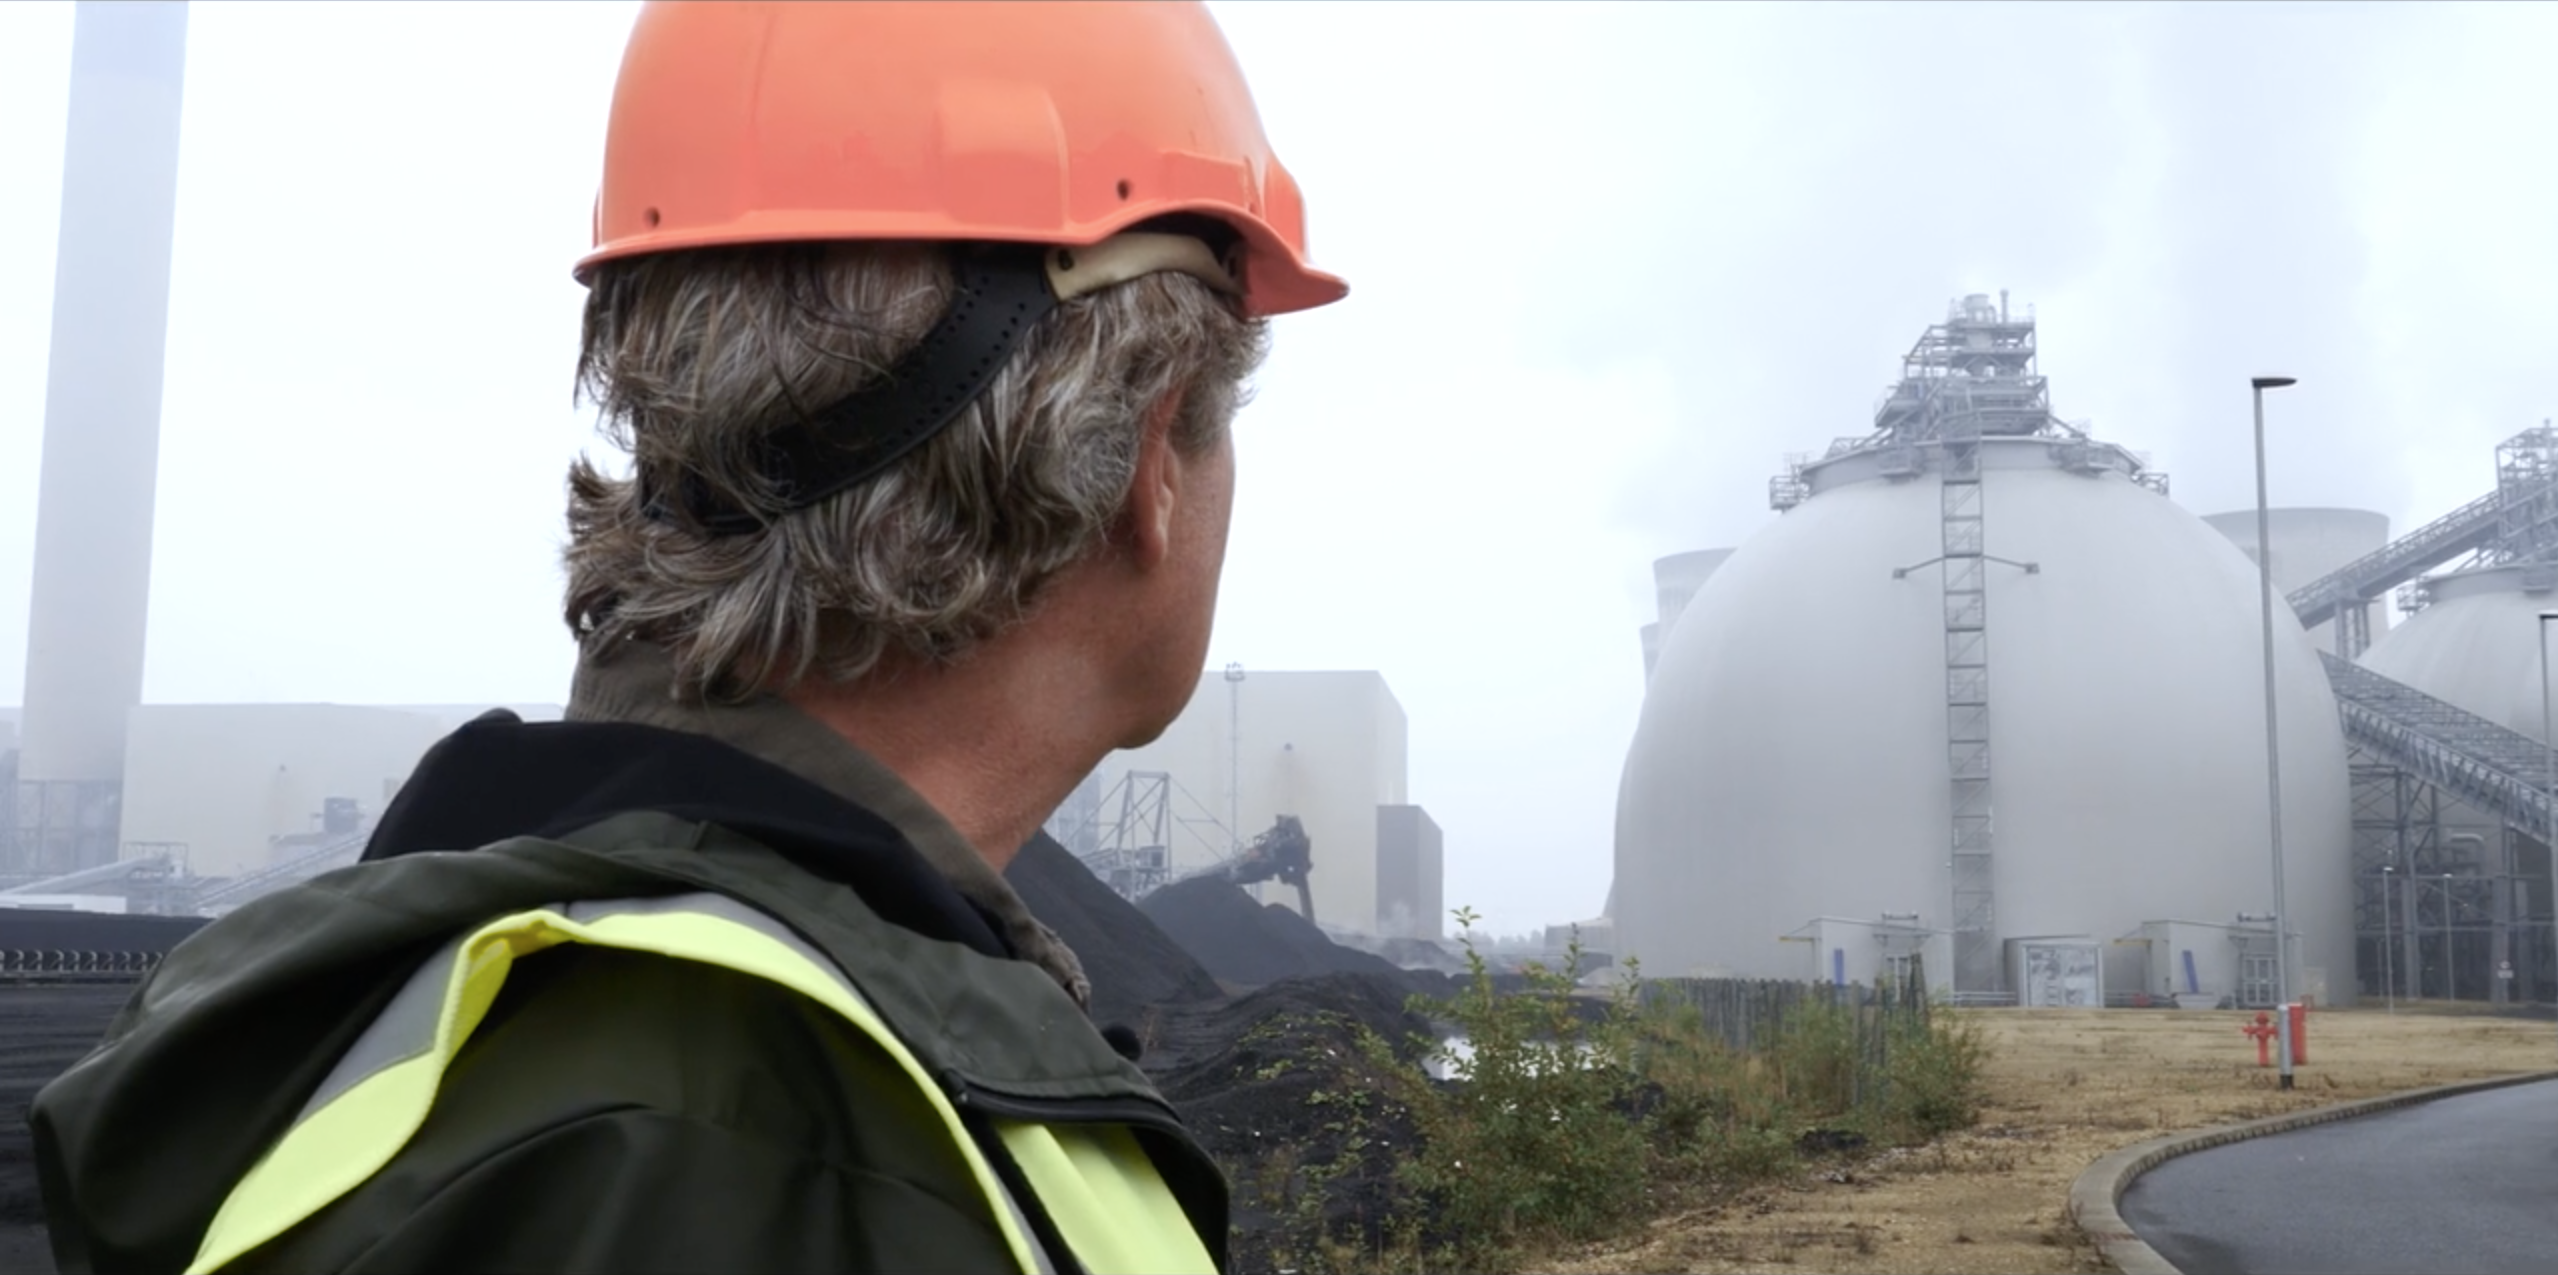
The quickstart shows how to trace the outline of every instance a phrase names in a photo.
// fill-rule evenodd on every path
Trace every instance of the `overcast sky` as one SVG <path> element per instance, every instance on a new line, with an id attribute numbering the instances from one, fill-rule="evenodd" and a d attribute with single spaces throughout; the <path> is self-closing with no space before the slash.
<path id="1" fill-rule="evenodd" d="M 1643 696 L 1638 627 L 1652 618 L 1652 558 L 1741 541 L 1767 522 L 1766 481 L 1787 454 L 1862 432 L 1904 349 L 1960 293 L 2004 289 L 2037 312 L 2058 411 L 2154 458 L 2197 514 L 2251 502 L 2245 377 L 2271 371 L 2304 378 L 2275 409 L 2274 502 L 2374 508 L 2406 530 L 2487 490 L 2494 443 L 2558 410 L 2546 363 L 2558 346 L 2557 83 L 2558 11 L 2524 4 L 1358 4 L 1216 3 L 1279 149 L 1306 189 L 1315 257 L 1354 282 L 1347 304 L 1279 321 L 1276 352 L 1240 431 L 1243 479 L 1211 666 L 1380 669 L 1410 715 L 1410 792 L 1446 829 L 1448 894 L 1506 932 L 1595 913 L 1608 881 L 1616 781 Z M 610 88 L 630 3 L 198 3 L 192 12 L 145 696 L 149 701 L 557 702 L 573 656 L 557 616 L 560 477 L 574 453 L 602 446 L 568 400 L 579 292 L 566 271 L 585 244 Z M 73 5 L 15 0 L 0 6 L 0 662 L 0 701 L 23 664 Z"/>

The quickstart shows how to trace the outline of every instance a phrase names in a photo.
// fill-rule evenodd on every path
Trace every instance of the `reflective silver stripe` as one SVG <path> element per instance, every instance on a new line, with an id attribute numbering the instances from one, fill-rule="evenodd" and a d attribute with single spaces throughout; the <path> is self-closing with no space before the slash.
<path id="1" fill-rule="evenodd" d="M 392 1066 L 432 1051 L 450 977 L 468 933 L 445 945 L 425 961 L 329 1073 L 295 1117 L 294 1127 L 368 1078 Z"/>

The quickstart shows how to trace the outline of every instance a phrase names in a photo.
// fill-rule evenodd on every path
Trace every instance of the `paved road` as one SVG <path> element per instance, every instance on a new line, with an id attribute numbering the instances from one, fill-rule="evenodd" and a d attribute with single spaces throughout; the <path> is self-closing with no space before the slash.
<path id="1" fill-rule="evenodd" d="M 2133 1231 L 2188 1275 L 2370 1275 L 2518 1272 L 2546 1275 L 2558 1262 L 2558 1082 L 2544 1082 L 2466 1095 L 2216 1148 L 2171 1160 L 2134 1181 L 2120 1208 Z"/>

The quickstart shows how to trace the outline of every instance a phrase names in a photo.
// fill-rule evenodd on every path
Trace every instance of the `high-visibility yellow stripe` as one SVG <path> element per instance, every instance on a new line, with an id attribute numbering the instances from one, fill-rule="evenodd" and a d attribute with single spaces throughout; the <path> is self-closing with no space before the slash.
<path id="1" fill-rule="evenodd" d="M 1018 1265 L 1033 1275 L 1047 1268 L 1000 1181 L 939 1086 L 906 1047 L 837 971 L 796 950 L 781 927 L 722 897 L 702 895 L 631 903 L 575 905 L 583 922 L 546 907 L 501 918 L 466 936 L 445 966 L 442 1007 L 431 1036 L 389 1056 L 399 1058 L 300 1119 L 234 1189 L 206 1233 L 188 1275 L 217 1271 L 312 1216 L 382 1169 L 421 1127 L 444 1072 L 493 1002 L 515 959 L 567 941 L 658 954 L 738 970 L 793 989 L 836 1011 L 886 1051 L 935 1111 L 961 1151 Z M 418 977 L 434 977 L 432 961 Z M 715 912 L 749 913 L 736 919 Z"/>
<path id="2" fill-rule="evenodd" d="M 1054 1126 L 998 1120 L 998 1133 L 1068 1248 L 1087 1269 L 1096 1272 L 1132 1272 L 1150 1275 L 1218 1275 L 1214 1260 L 1134 1136 L 1122 1126 Z"/>

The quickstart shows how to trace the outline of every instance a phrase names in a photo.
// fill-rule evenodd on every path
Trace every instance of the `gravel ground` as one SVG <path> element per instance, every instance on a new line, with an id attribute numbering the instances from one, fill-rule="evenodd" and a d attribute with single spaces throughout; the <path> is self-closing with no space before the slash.
<path id="1" fill-rule="evenodd" d="M 1533 1268 L 1568 1275 L 1667 1270 L 1906 1273 L 2099 1272 L 2108 1269 L 2065 1217 L 2068 1187 L 2081 1171 L 2108 1152 L 2173 1131 L 2209 1127 L 2449 1082 L 2545 1069 L 2552 1055 L 2550 1023 L 2403 1010 L 2395 1016 L 2373 1009 L 2313 1011 L 2308 1060 L 2293 1091 L 2277 1090 L 2273 1071 L 2258 1069 L 2238 1012 L 2044 1009 L 1973 1010 L 1987 1041 L 1986 1101 L 1979 1125 L 1929 1145 L 1808 1164 L 1797 1178 L 1702 1204 L 1625 1239 L 1543 1259 Z"/>

